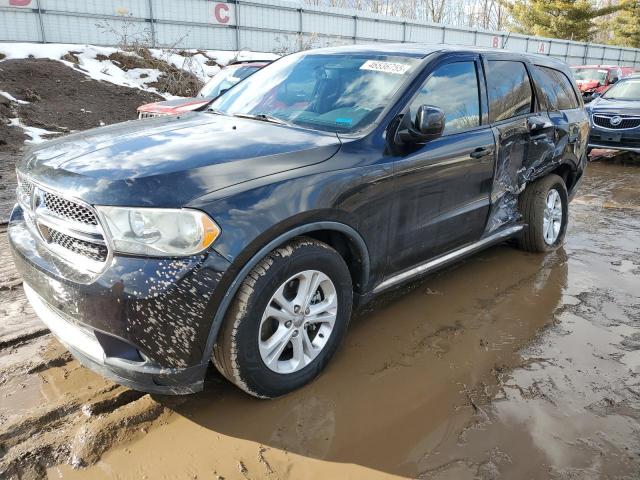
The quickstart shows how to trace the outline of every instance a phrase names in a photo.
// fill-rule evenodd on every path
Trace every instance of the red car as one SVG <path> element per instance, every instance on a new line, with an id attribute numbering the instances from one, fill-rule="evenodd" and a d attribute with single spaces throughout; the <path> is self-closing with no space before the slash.
<path id="1" fill-rule="evenodd" d="M 580 91 L 585 102 L 591 101 L 595 93 L 601 94 L 605 92 L 609 87 L 620 79 L 628 76 L 634 73 L 634 69 L 630 67 L 625 67 L 609 65 L 587 65 L 571 67 L 573 73 Z"/>
<path id="2" fill-rule="evenodd" d="M 188 98 L 182 98 L 146 104 L 138 107 L 137 111 L 139 119 L 159 116 L 172 115 L 176 115 L 190 111 L 197 110 L 205 106 L 222 93 L 230 88 L 243 79 L 270 63 L 267 61 L 239 61 L 226 66 L 201 88 L 196 97 Z"/>

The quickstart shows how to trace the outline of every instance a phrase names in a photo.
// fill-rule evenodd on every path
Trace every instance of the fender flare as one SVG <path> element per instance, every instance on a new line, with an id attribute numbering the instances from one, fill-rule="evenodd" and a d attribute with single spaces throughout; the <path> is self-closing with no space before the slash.
<path id="1" fill-rule="evenodd" d="M 230 284 L 215 312 L 211 325 L 204 351 L 202 363 L 206 364 L 210 361 L 214 344 L 228 308 L 240 286 L 248 274 L 268 253 L 289 240 L 306 233 L 318 230 L 334 230 L 346 234 L 355 244 L 358 249 L 362 259 L 363 277 L 363 284 L 368 285 L 370 262 L 368 249 L 361 235 L 353 228 L 343 223 L 332 221 L 319 221 L 298 226 L 286 232 L 271 240 L 253 255 L 242 267 Z"/>

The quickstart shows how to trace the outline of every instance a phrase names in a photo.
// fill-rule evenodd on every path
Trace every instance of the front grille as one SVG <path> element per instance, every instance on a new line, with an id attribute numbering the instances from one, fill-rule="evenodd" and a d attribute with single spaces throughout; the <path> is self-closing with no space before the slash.
<path id="1" fill-rule="evenodd" d="M 77 255 L 82 256 L 94 262 L 103 263 L 107 260 L 109 251 L 97 217 L 91 208 L 75 201 L 67 199 L 55 193 L 44 190 L 26 178 L 18 174 L 18 194 L 21 204 L 28 214 L 24 217 L 30 219 L 30 224 L 39 237 L 59 255 L 64 257 L 66 252 L 71 254 L 68 259 L 76 265 Z M 86 239 L 95 239 L 94 243 Z M 35 205 L 35 212 L 31 209 Z"/>
<path id="2" fill-rule="evenodd" d="M 20 189 L 20 190 L 25 197 L 30 198 L 33 192 L 33 185 L 32 183 L 18 177 L 18 185 Z"/>
<path id="3" fill-rule="evenodd" d="M 630 129 L 640 127 L 640 118 L 632 117 L 622 117 L 621 122 L 615 125 L 611 123 L 611 119 L 616 116 L 593 115 L 593 120 L 594 124 L 601 127 L 612 129 Z"/>
<path id="4" fill-rule="evenodd" d="M 96 262 L 102 262 L 106 261 L 109 252 L 105 246 L 82 240 L 72 237 L 56 230 L 50 229 L 49 232 L 50 242 L 58 245 L 74 253 L 87 257 Z"/>
<path id="5" fill-rule="evenodd" d="M 97 219 L 93 212 L 87 208 L 75 202 L 70 201 L 59 196 L 48 192 L 45 192 L 43 196 L 43 204 L 49 211 L 60 217 L 64 218 L 88 225 L 98 225 Z"/>

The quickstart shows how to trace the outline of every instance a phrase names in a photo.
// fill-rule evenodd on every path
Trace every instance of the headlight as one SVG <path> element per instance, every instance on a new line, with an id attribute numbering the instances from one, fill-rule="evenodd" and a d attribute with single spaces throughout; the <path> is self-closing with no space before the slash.
<path id="1" fill-rule="evenodd" d="M 133 208 L 120 207 L 98 206 L 96 208 L 100 215 L 113 243 L 114 248 L 117 252 L 150 256 L 186 256 L 198 253 L 210 246 L 220 234 L 220 228 L 206 214 L 197 210 L 179 209 Z"/>

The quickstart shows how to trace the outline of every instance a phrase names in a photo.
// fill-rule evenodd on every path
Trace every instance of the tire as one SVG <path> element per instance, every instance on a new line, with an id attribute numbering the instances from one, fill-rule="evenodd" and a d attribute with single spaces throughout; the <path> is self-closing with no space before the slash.
<path id="1" fill-rule="evenodd" d="M 519 210 L 525 222 L 525 226 L 518 239 L 519 248 L 531 252 L 548 252 L 556 249 L 563 243 L 568 222 L 568 196 L 565 184 L 562 178 L 555 174 L 551 174 L 528 185 L 520 196 L 518 202 Z M 557 232 L 544 229 L 549 222 L 545 221 L 545 217 L 552 220 L 552 224 L 549 228 L 554 228 L 557 224 Z M 553 209 L 548 208 L 547 203 L 552 196 L 556 199 Z M 557 215 L 561 211 L 561 217 L 558 222 Z M 557 192 L 557 198 L 552 192 Z"/>
<path id="2" fill-rule="evenodd" d="M 303 386 L 319 375 L 336 351 L 346 332 L 350 318 L 353 299 L 352 281 L 349 270 L 343 258 L 327 244 L 305 237 L 301 237 L 271 252 L 255 266 L 242 283 L 226 314 L 213 351 L 213 360 L 216 367 L 226 378 L 246 392 L 258 398 L 273 398 L 283 395 Z M 313 294 L 303 296 L 303 286 L 320 282 Z M 303 307 L 309 300 L 309 310 Z M 333 326 L 329 325 L 334 314 Z M 292 313 L 299 306 L 297 314 Z"/>

